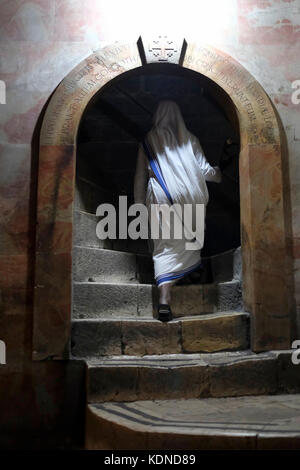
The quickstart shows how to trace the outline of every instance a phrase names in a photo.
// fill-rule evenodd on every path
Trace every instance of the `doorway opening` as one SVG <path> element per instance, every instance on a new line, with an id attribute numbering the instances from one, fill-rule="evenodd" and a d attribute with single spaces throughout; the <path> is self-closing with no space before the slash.
<path id="1" fill-rule="evenodd" d="M 234 254 L 241 243 L 240 234 L 239 155 L 240 146 L 236 112 L 233 104 L 223 90 L 211 80 L 200 74 L 173 64 L 150 64 L 125 73 L 110 81 L 90 102 L 85 110 L 78 130 L 77 144 L 76 185 L 74 221 L 74 245 L 139 253 L 149 254 L 148 244 L 146 240 L 119 239 L 102 241 L 97 239 L 95 227 L 98 219 L 95 215 L 98 204 L 111 203 L 117 208 L 119 195 L 127 195 L 128 205 L 133 204 L 133 186 L 138 146 L 152 126 L 152 117 L 159 100 L 168 99 L 178 102 L 188 129 L 198 137 L 207 159 L 212 166 L 223 164 L 222 170 L 223 178 L 221 184 L 207 182 L 210 200 L 207 207 L 205 241 L 201 254 L 205 270 L 202 276 L 202 283 L 232 279 L 234 268 Z M 89 227 L 91 234 L 83 233 L 83 226 Z M 152 271 L 151 263 L 147 262 L 147 269 Z"/>

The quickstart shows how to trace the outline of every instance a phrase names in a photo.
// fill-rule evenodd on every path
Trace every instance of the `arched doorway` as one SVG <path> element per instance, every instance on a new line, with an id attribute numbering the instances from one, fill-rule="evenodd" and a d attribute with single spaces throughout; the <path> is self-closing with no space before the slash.
<path id="1" fill-rule="evenodd" d="M 243 269 L 243 298 L 247 311 L 251 312 L 251 346 L 254 351 L 290 348 L 293 323 L 288 248 L 287 223 L 284 206 L 282 163 L 283 155 L 281 130 L 270 101 L 264 91 L 250 73 L 229 56 L 213 48 L 191 44 L 177 61 L 182 67 L 201 74 L 216 83 L 223 91 L 218 97 L 224 109 L 230 111 L 229 102 L 234 104 L 239 127 L 241 148 L 239 168 L 240 184 L 241 226 Z M 59 359 L 68 357 L 70 332 L 71 310 L 73 210 L 75 177 L 76 141 L 78 127 L 84 110 L 94 95 L 109 81 L 127 71 L 142 66 L 141 56 L 136 43 L 124 44 L 115 43 L 98 51 L 83 61 L 64 79 L 55 92 L 46 111 L 41 131 L 38 185 L 38 214 L 34 316 L 33 359 L 40 360 L 51 358 Z"/>
<path id="2" fill-rule="evenodd" d="M 158 102 L 163 99 L 173 99 L 178 103 L 188 127 L 199 139 L 209 162 L 213 165 L 220 165 L 220 160 L 227 159 L 226 172 L 224 169 L 222 185 L 207 182 L 210 198 L 206 213 L 206 233 L 202 256 L 204 260 L 209 257 L 236 248 L 240 245 L 239 171 L 238 164 L 240 147 L 238 122 L 234 105 L 227 99 L 226 111 L 223 108 L 226 97 L 225 92 L 207 77 L 174 64 L 148 64 L 122 74 L 112 80 L 96 94 L 85 109 L 80 124 L 77 137 L 77 148 L 76 179 L 78 203 L 84 211 L 95 213 L 97 204 L 113 202 L 117 208 L 119 195 L 127 195 L 128 205 L 133 203 L 133 184 L 138 145 L 152 125 L 152 117 Z M 124 241 L 106 242 L 106 248 L 126 250 L 126 243 L 130 245 L 130 240 Z M 138 248 L 138 243 L 132 240 L 131 245 L 135 252 Z M 94 191 L 98 192 L 98 196 L 92 197 Z M 147 241 L 143 242 L 147 250 Z"/>

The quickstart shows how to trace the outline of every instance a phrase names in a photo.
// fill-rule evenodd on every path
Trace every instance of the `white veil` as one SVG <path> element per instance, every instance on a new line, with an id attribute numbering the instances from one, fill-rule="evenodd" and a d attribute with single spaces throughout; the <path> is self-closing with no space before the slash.
<path id="1" fill-rule="evenodd" d="M 197 138 L 187 130 L 179 106 L 173 101 L 166 100 L 160 102 L 154 115 L 153 119 L 154 125 L 147 135 L 147 138 L 154 152 L 169 191 L 174 202 L 183 203 L 202 203 L 207 204 L 209 196 L 205 180 L 205 169 L 202 164 L 205 163 L 212 169 L 206 161 L 200 144 Z"/>
<path id="2" fill-rule="evenodd" d="M 171 148 L 180 147 L 187 143 L 190 137 L 190 134 L 186 127 L 179 107 L 176 102 L 168 100 L 160 101 L 160 102 L 153 117 L 153 123 L 154 125 L 150 132 L 152 142 L 156 147 L 162 147 L 164 148 L 167 146 Z M 163 152 L 163 148 L 159 149 Z"/>

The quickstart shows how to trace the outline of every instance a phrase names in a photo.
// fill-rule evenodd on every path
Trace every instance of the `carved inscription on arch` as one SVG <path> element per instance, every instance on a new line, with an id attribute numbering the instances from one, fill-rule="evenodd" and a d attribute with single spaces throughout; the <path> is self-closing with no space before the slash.
<path id="1" fill-rule="evenodd" d="M 100 90 L 102 86 L 120 74 L 129 70 L 140 66 L 141 62 L 137 47 L 135 43 L 129 43 L 110 46 L 99 50 L 79 64 L 63 81 L 59 86 L 57 91 L 50 103 L 47 110 L 47 118 L 44 122 L 41 133 L 41 143 L 44 145 L 72 145 L 74 136 L 82 113 L 91 97 Z"/>
<path id="2" fill-rule="evenodd" d="M 258 144 L 262 143 L 277 144 L 279 140 L 278 128 L 276 118 L 270 100 L 255 79 L 248 74 L 243 67 L 231 58 L 207 47 L 197 47 L 189 44 L 183 66 L 199 72 L 210 78 L 227 92 L 238 108 L 244 112 L 247 118 L 247 131 L 250 144 Z"/>

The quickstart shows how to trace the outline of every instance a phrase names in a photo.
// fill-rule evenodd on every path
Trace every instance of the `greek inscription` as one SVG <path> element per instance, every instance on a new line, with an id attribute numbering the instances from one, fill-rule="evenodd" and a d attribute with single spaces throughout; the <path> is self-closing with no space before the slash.
<path id="1" fill-rule="evenodd" d="M 127 44 L 125 45 L 114 47 L 112 49 L 111 45 L 106 51 L 105 47 L 101 52 L 105 57 L 111 57 L 115 58 L 115 57 L 120 55 L 126 51 L 130 51 L 130 46 L 131 45 Z"/>
<path id="2" fill-rule="evenodd" d="M 274 143 L 274 116 L 269 104 L 266 99 L 259 91 L 254 83 L 250 83 L 247 88 L 252 94 L 254 98 L 258 105 L 262 118 L 265 123 L 266 127 L 263 131 L 264 137 Z"/>

